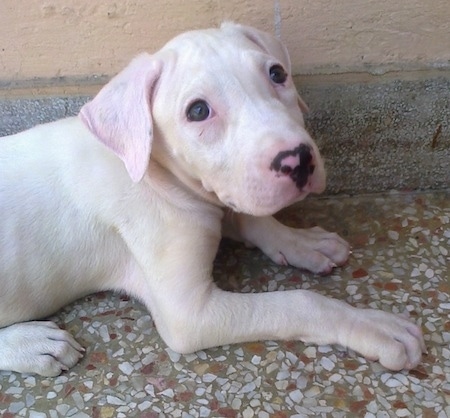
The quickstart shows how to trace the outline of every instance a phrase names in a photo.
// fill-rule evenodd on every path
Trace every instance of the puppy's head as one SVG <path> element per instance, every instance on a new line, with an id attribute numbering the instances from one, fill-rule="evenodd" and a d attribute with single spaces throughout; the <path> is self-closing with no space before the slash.
<path id="1" fill-rule="evenodd" d="M 285 48 L 276 38 L 252 28 L 228 23 L 217 29 L 188 32 L 175 38 L 154 56 L 142 55 L 136 59 L 81 110 L 81 116 L 91 131 L 123 161 L 132 179 L 137 182 L 145 175 L 149 160 L 155 159 L 195 192 L 203 195 L 208 194 L 211 199 L 234 210 L 256 215 L 272 214 L 312 192 L 320 193 L 325 187 L 325 173 L 323 163 L 316 145 L 305 130 L 302 112 L 306 106 L 297 94 L 290 72 L 290 60 Z"/>

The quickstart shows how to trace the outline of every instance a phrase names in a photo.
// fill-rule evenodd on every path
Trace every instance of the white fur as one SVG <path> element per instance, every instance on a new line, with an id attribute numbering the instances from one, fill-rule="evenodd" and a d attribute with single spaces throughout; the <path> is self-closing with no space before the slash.
<path id="1" fill-rule="evenodd" d="M 154 55 L 141 54 L 74 117 L 41 126 L 0 140 L 0 328 L 0 369 L 54 376 L 76 364 L 84 350 L 68 333 L 47 322 L 25 322 L 47 316 L 80 296 L 106 289 L 121 290 L 140 299 L 150 311 L 163 340 L 174 350 L 185 353 L 217 345 L 264 339 L 296 339 L 323 344 L 337 343 L 350 347 L 394 370 L 417 366 L 424 346 L 420 329 L 405 318 L 378 311 L 354 309 L 345 303 L 302 290 L 256 294 L 228 293 L 217 288 L 211 279 L 213 262 L 222 234 L 253 244 L 275 261 L 324 274 L 347 260 L 350 248 L 344 240 L 321 229 L 297 230 L 280 225 L 271 215 L 286 206 L 324 188 L 325 174 L 320 154 L 305 129 L 301 111 L 306 105 L 299 99 L 290 76 L 284 84 L 275 84 L 269 77 L 270 66 L 280 63 L 289 73 L 290 65 L 286 50 L 274 37 L 247 27 L 225 23 L 220 29 L 190 32 L 177 37 Z M 294 149 L 301 143 L 310 146 L 314 171 L 303 188 L 298 188 L 289 176 L 281 175 L 270 168 L 271 161 L 282 151 Z M 212 116 L 201 122 L 187 121 L 186 108 L 197 98 L 209 101 Z"/>

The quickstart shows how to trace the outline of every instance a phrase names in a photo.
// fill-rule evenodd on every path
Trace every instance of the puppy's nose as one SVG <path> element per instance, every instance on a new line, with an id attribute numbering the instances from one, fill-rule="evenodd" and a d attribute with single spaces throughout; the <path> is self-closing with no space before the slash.
<path id="1" fill-rule="evenodd" d="M 299 146 L 291 150 L 283 151 L 279 152 L 273 160 L 269 169 L 276 171 L 279 175 L 288 176 L 292 179 L 298 188 L 301 189 L 307 184 L 309 176 L 313 174 L 315 168 L 313 159 L 312 150 L 310 146 L 306 144 L 300 144 Z"/>

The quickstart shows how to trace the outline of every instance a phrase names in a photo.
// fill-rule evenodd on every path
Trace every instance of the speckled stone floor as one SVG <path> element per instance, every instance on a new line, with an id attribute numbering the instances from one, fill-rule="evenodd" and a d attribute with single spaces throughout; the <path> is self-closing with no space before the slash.
<path id="1" fill-rule="evenodd" d="M 450 190 L 424 193 L 392 193 L 381 195 L 311 199 L 279 215 L 288 224 L 299 226 L 319 225 L 339 233 L 352 243 L 353 253 L 348 264 L 326 277 L 319 277 L 291 268 L 274 265 L 257 250 L 248 249 L 236 243 L 224 242 L 216 259 L 215 276 L 220 285 L 231 291 L 256 292 L 295 288 L 312 289 L 323 294 L 346 300 L 356 306 L 377 308 L 397 312 L 407 311 L 423 328 L 428 350 L 422 364 L 410 372 L 393 373 L 340 347 L 306 345 L 295 341 L 280 342 L 268 341 L 221 347 L 182 356 L 169 350 L 161 340 L 150 316 L 139 303 L 124 296 L 106 293 L 89 296 L 65 308 L 53 318 L 60 326 L 70 330 L 87 350 L 85 356 L 76 367 L 56 378 L 45 378 L 0 371 L 0 417 L 146 417 L 242 417 L 275 418 L 317 416 L 328 417 L 450 417 Z"/>

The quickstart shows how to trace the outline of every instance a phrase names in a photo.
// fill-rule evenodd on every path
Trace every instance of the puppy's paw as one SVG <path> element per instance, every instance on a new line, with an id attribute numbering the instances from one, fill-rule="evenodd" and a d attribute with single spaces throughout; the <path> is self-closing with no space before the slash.
<path id="1" fill-rule="evenodd" d="M 356 309 L 355 318 L 348 334 L 346 345 L 371 360 L 378 360 L 385 368 L 395 371 L 414 368 L 421 362 L 422 353 L 426 353 L 426 349 L 421 329 L 407 318 L 401 315 L 396 315 L 376 310 L 370 310 Z"/>
<path id="2" fill-rule="evenodd" d="M 315 273 L 322 274 L 329 274 L 333 268 L 345 264 L 348 259 L 350 252 L 350 245 L 337 234 L 328 232 L 319 227 L 315 227 L 310 229 L 296 229 L 290 228 L 283 231 L 283 236 L 277 237 L 276 244 L 272 251 L 266 254 L 279 264 L 286 265 L 291 265 L 299 268 L 303 268 Z"/>
<path id="3" fill-rule="evenodd" d="M 60 329 L 55 323 L 48 321 L 34 321 L 32 322 L 19 323 L 0 330 L 0 369 L 9 370 L 25 373 L 33 373 L 49 377 L 58 376 L 63 371 L 67 370 L 75 365 L 83 355 L 84 348 L 76 342 L 69 333 Z"/>

